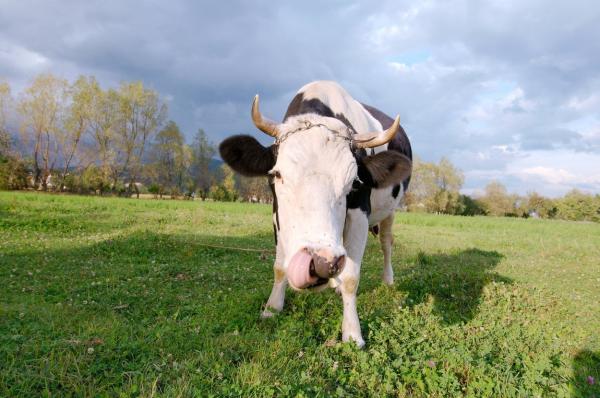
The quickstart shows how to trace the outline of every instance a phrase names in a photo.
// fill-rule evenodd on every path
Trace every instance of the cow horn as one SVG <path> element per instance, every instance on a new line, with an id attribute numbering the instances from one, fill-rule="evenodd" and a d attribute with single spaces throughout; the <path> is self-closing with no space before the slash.
<path id="1" fill-rule="evenodd" d="M 253 122 L 258 129 L 271 136 L 277 138 L 279 135 L 278 124 L 262 116 L 259 109 L 259 98 L 258 93 L 254 98 L 252 105 L 251 114 Z"/>
<path id="2" fill-rule="evenodd" d="M 400 128 L 400 119 L 399 114 L 395 119 L 393 123 L 388 129 L 381 132 L 374 132 L 368 133 L 358 134 L 353 137 L 354 144 L 356 148 L 373 148 L 387 143 L 392 140 Z"/>

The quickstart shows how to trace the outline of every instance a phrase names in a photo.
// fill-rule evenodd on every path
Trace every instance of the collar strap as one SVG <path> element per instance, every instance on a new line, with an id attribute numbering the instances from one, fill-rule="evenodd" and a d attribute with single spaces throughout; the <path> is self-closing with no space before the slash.
<path id="1" fill-rule="evenodd" d="M 330 132 L 336 137 L 340 138 L 348 142 L 352 148 L 354 145 L 354 141 L 352 137 L 354 133 L 352 129 L 346 126 L 346 134 L 341 133 L 340 131 L 334 130 L 330 128 L 326 125 L 321 123 L 314 124 L 307 120 L 301 122 L 302 125 L 294 130 L 289 131 L 282 135 L 276 138 L 275 145 L 278 146 L 290 136 L 295 133 L 308 130 L 314 127 L 322 127 L 326 129 Z"/>

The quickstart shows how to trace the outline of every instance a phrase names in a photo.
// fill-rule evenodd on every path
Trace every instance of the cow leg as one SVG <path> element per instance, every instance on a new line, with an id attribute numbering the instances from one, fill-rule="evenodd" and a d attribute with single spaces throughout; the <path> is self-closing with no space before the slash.
<path id="1" fill-rule="evenodd" d="M 362 336 L 357 310 L 357 293 L 360 277 L 360 269 L 368 234 L 368 221 L 366 215 L 359 209 L 352 209 L 347 212 L 346 224 L 344 231 L 344 244 L 346 252 L 346 260 L 344 269 L 339 277 L 341 282 L 339 288 L 343 303 L 342 339 L 346 342 L 351 340 L 355 342 L 358 347 L 363 347 L 365 343 Z"/>
<path id="2" fill-rule="evenodd" d="M 383 253 L 384 259 L 383 278 L 383 282 L 387 285 L 393 285 L 393 270 L 391 260 L 393 237 L 392 229 L 394 218 L 394 213 L 391 213 L 388 217 L 381 221 L 380 226 L 380 242 Z"/>
<path id="3" fill-rule="evenodd" d="M 283 308 L 285 296 L 285 292 L 287 284 L 287 280 L 284 268 L 283 267 L 283 257 L 281 249 L 278 244 L 276 252 L 276 258 L 273 266 L 274 274 L 274 282 L 270 296 L 261 315 L 262 318 L 268 318 L 273 316 L 275 312 L 280 312 Z"/>

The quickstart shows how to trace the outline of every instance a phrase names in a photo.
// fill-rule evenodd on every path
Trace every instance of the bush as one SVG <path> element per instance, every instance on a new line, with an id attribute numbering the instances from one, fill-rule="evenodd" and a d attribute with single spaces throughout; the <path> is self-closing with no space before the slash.
<path id="1" fill-rule="evenodd" d="M 148 188 L 148 192 L 152 194 L 156 197 L 160 194 L 161 190 L 159 185 L 155 183 L 152 183 Z"/>
<path id="2" fill-rule="evenodd" d="M 14 157 L 6 157 L 4 158 L 0 158 L 0 189 L 11 190 L 27 189 L 27 180 L 28 174 L 26 166 L 24 162 Z"/>
<path id="3" fill-rule="evenodd" d="M 465 216 L 486 215 L 485 210 L 482 205 L 478 200 L 474 199 L 467 195 L 460 195 L 459 200 L 459 211 L 455 214 Z"/>
<path id="4" fill-rule="evenodd" d="M 101 194 L 105 191 L 109 190 L 110 185 L 101 170 L 95 166 L 91 166 L 79 173 L 70 173 L 65 176 L 64 181 L 64 185 L 67 191 L 77 193 L 87 194 L 99 192 Z"/>
<path id="5" fill-rule="evenodd" d="M 221 185 L 214 185 L 210 190 L 209 194 L 210 198 L 216 201 L 233 202 L 237 200 L 238 196 L 237 192 L 232 190 L 228 190 L 225 186 Z"/>
<path id="6" fill-rule="evenodd" d="M 557 217 L 565 220 L 590 221 L 600 222 L 600 197 L 586 194 L 577 190 L 573 190 L 557 201 Z"/>

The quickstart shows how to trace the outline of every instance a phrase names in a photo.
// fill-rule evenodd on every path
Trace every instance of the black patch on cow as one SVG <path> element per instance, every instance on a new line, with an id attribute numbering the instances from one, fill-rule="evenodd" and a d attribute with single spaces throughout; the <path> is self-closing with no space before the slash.
<path id="1" fill-rule="evenodd" d="M 347 210 L 359 208 L 362 211 L 368 216 L 371 212 L 371 202 L 370 204 L 371 187 L 373 184 L 372 179 L 362 161 L 367 155 L 366 150 L 361 148 L 354 151 L 354 156 L 357 163 L 357 178 L 353 183 L 350 193 L 346 196 L 346 204 Z"/>
<path id="2" fill-rule="evenodd" d="M 234 170 L 242 175 L 254 177 L 259 176 L 266 176 L 269 170 L 273 169 L 276 159 L 275 148 L 273 145 L 269 147 L 265 147 L 258 142 L 254 137 L 247 135 L 236 135 L 226 139 L 219 145 L 219 151 L 222 159 L 226 163 Z"/>
<path id="3" fill-rule="evenodd" d="M 272 177 L 269 177 L 269 186 L 271 190 L 273 197 L 273 212 L 275 215 L 275 219 L 274 226 L 278 231 L 280 228 L 280 223 L 278 215 L 278 205 L 275 187 Z"/>
<path id="4" fill-rule="evenodd" d="M 363 159 L 368 157 L 366 156 L 365 156 L 361 158 L 356 158 L 357 162 L 357 174 L 358 180 L 359 180 L 365 185 L 371 188 L 376 186 L 376 184 L 364 163 Z"/>
<path id="5" fill-rule="evenodd" d="M 299 93 L 294 96 L 294 97 L 288 106 L 286 113 L 284 116 L 283 121 L 284 122 L 290 117 L 294 116 L 299 115 L 307 112 L 301 112 L 302 105 L 303 99 L 303 93 Z"/>
<path id="6" fill-rule="evenodd" d="M 268 183 L 273 196 L 272 212 L 275 216 L 275 220 L 273 222 L 273 228 L 275 245 L 277 246 L 278 238 L 278 231 L 280 228 L 280 222 L 278 214 L 278 204 L 273 177 L 269 175 Z"/>
<path id="7" fill-rule="evenodd" d="M 377 236 L 379 233 L 379 226 L 380 225 L 376 224 L 372 226 L 371 225 L 370 230 L 373 235 L 373 236 Z"/>
<path id="8" fill-rule="evenodd" d="M 396 184 L 393 188 L 392 193 L 393 198 L 396 199 L 398 197 L 400 190 L 401 186 L 400 184 Z"/>
<path id="9" fill-rule="evenodd" d="M 357 133 L 348 119 L 342 114 L 334 114 L 330 107 L 322 102 L 321 100 L 314 98 L 307 100 L 304 99 L 303 93 L 298 93 L 292 100 L 288 108 L 284 117 L 284 122 L 290 117 L 311 113 L 326 117 L 331 117 L 339 120 L 355 133 Z"/>
<path id="10" fill-rule="evenodd" d="M 412 149 L 407 135 L 403 128 L 400 125 L 400 130 L 388 144 L 388 150 L 396 151 L 404 155 L 412 161 Z M 384 129 L 388 128 L 393 124 L 394 120 L 390 117 L 376 108 L 365 104 L 362 104 L 365 109 L 377 120 L 379 121 Z M 407 190 L 411 178 L 410 174 L 403 182 L 404 191 Z"/>
<path id="11" fill-rule="evenodd" d="M 275 246 L 277 246 L 278 240 L 278 231 L 280 228 L 280 222 L 278 212 L 278 204 L 273 177 L 269 175 L 269 186 L 273 196 L 272 212 L 275 216 L 275 220 L 273 222 L 273 229 Z"/>
<path id="12" fill-rule="evenodd" d="M 298 93 L 292 100 L 288 108 L 284 117 L 284 122 L 291 117 L 309 113 L 314 113 L 322 116 L 329 117 L 334 117 L 332 110 L 320 100 L 315 98 L 308 100 L 304 100 L 304 93 Z"/>
<path id="13" fill-rule="evenodd" d="M 370 200 L 371 188 L 367 185 L 357 180 L 353 182 L 352 188 L 350 192 L 346 198 L 346 205 L 347 209 L 354 209 L 358 208 L 362 211 L 368 216 L 371 212 L 371 205 Z"/>

